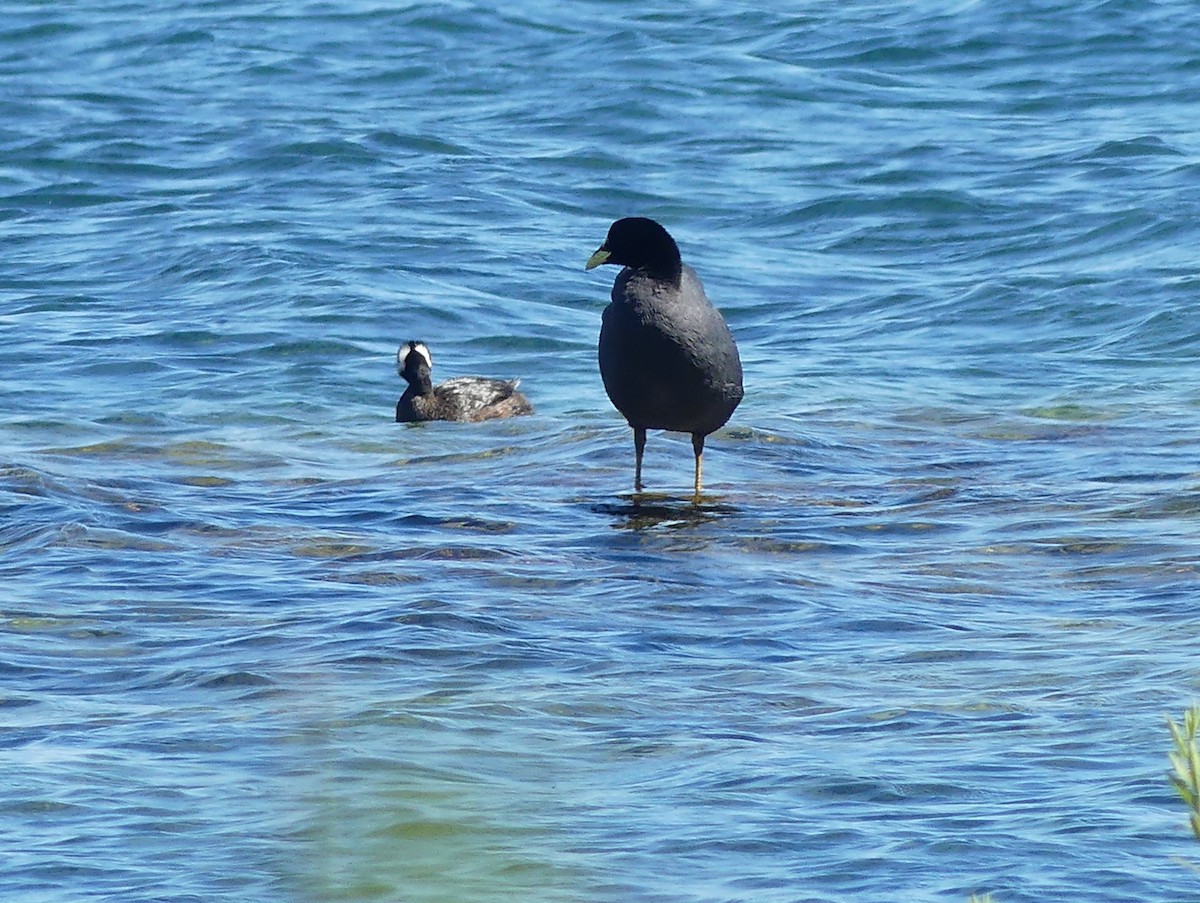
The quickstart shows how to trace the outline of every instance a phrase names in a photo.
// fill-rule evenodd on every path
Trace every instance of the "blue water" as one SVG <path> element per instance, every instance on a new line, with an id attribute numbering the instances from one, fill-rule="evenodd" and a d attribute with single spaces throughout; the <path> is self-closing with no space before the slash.
<path id="1" fill-rule="evenodd" d="M 1166 722 L 1200 693 L 1200 7 L 1187 2 L 803 3 L 767 11 L 750 4 L 226 2 L 3 3 L 0 36 L 0 889 L 6 903 L 53 901 L 958 901 L 989 891 L 996 902 L 1200 900 L 1200 848 L 1166 779 Z M 664 222 L 730 322 L 745 361 L 747 398 L 705 454 L 706 496 L 693 506 L 688 437 L 651 435 L 644 497 L 632 494 L 632 440 L 599 383 L 594 345 L 614 269 L 582 270 L 613 218 L 637 214 Z M 436 375 L 521 376 L 535 416 L 485 424 L 395 425 L 395 346 L 413 337 L 432 347 Z"/>

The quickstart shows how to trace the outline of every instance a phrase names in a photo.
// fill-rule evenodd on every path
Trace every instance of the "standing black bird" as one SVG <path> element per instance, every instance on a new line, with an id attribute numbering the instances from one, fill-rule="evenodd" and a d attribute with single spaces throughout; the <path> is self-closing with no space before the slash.
<path id="1" fill-rule="evenodd" d="M 456 377 L 433 387 L 431 376 L 432 357 L 425 343 L 410 341 L 400 346 L 397 355 L 397 372 L 409 383 L 396 406 L 396 422 L 440 420 L 467 421 L 471 422 L 529 414 L 534 410 L 525 397 L 516 390 L 519 380 L 502 380 L 480 377 Z"/>
<path id="2" fill-rule="evenodd" d="M 695 458 L 694 493 L 701 493 L 704 437 L 725 424 L 743 397 L 742 370 L 736 344 L 720 312 L 709 302 L 698 276 L 682 260 L 676 243 L 660 224 L 648 218 L 622 218 L 611 225 L 605 241 L 586 263 L 587 270 L 605 263 L 624 265 L 612 288 L 612 302 L 604 309 L 599 342 L 599 365 L 604 385 L 613 404 L 634 429 L 636 490 L 642 490 L 641 470 L 647 428 L 691 433 Z"/>

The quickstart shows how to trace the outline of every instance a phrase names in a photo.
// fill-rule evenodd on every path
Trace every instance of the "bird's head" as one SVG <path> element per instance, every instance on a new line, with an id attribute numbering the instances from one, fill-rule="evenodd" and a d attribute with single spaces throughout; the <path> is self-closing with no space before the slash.
<path id="1" fill-rule="evenodd" d="M 433 363 L 431 355 L 427 347 L 423 342 L 412 340 L 401 345 L 397 353 L 397 373 L 412 385 L 420 387 L 430 382 L 430 376 Z"/>
<path id="2" fill-rule="evenodd" d="M 604 242 L 588 260 L 584 269 L 590 269 L 603 264 L 615 264 L 645 271 L 653 277 L 678 284 L 681 272 L 681 259 L 677 244 L 665 228 L 652 219 L 641 217 L 629 217 L 615 221 L 610 228 Z"/>

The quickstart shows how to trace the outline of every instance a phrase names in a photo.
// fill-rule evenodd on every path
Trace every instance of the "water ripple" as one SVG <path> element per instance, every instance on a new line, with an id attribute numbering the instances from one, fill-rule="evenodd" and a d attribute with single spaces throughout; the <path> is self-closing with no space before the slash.
<path id="1" fill-rule="evenodd" d="M 1184 900 L 1194 893 L 1185 816 L 1165 780 L 1163 712 L 1177 712 L 1195 685 L 1198 477 L 1196 247 L 1195 16 L 1178 4 L 857 4 L 824 10 L 643 7 L 616 18 L 605 4 L 311 4 L 244 10 L 221 2 L 141 8 L 99 0 L 78 8 L 14 8 L 0 28 L 0 185 L 2 406 L 0 692 L 0 828 L 13 840 L 0 886 L 17 903 L 77 892 L 130 900 L 715 900 L 968 899 Z M 664 220 L 730 320 L 746 363 L 747 400 L 706 448 L 706 495 L 694 502 L 687 437 L 652 435 L 646 458 L 647 493 L 632 494 L 632 441 L 596 375 L 595 338 L 610 282 L 581 268 L 613 217 L 637 212 Z M 417 335 L 438 349 L 438 375 L 521 376 L 537 414 L 502 423 L 395 425 L 395 345 Z"/>

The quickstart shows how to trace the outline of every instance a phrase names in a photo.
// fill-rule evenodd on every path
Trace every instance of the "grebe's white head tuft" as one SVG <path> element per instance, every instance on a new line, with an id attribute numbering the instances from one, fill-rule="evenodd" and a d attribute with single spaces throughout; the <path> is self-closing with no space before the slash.
<path id="1" fill-rule="evenodd" d="M 433 363 L 431 354 L 424 343 L 417 341 L 410 341 L 401 345 L 397 353 L 397 357 L 396 361 L 398 374 L 403 375 L 407 362 L 408 357 L 413 354 L 418 355 L 423 358 L 427 367 L 432 370 Z"/>

